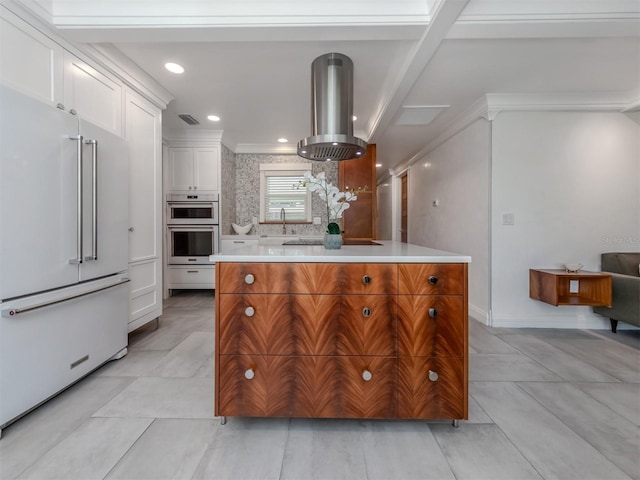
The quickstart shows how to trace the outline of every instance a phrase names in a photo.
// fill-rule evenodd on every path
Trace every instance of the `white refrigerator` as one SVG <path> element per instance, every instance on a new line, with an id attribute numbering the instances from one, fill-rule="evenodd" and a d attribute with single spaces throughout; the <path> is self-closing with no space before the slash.
<path id="1" fill-rule="evenodd" d="M 21 416 L 109 360 L 126 354 L 128 311 L 128 147 L 123 139 L 75 116 L 0 85 L 0 429 Z"/>

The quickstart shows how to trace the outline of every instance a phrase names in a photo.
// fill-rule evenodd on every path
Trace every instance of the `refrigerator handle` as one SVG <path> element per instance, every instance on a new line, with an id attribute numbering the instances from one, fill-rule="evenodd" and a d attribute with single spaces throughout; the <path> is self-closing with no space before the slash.
<path id="1" fill-rule="evenodd" d="M 83 157 L 83 135 L 70 136 L 69 138 L 78 142 L 77 155 L 77 232 L 77 254 L 76 258 L 68 260 L 70 264 L 81 264 L 83 261 L 83 247 L 82 243 L 83 227 Z"/>
<path id="2" fill-rule="evenodd" d="M 79 293 L 69 295 L 58 299 L 35 304 L 21 308 L 8 308 L 0 310 L 0 316 L 7 318 L 13 318 L 17 315 L 64 302 L 77 298 L 82 297 L 118 286 L 131 280 L 128 278 L 121 278 L 118 283 L 98 288 L 90 291 Z"/>
<path id="3" fill-rule="evenodd" d="M 92 184 L 92 255 L 84 257 L 84 260 L 89 261 L 94 261 L 98 259 L 98 226 L 98 195 L 97 191 L 98 185 L 98 175 L 97 171 L 98 165 L 98 140 L 87 140 L 83 143 L 92 145 Z"/>

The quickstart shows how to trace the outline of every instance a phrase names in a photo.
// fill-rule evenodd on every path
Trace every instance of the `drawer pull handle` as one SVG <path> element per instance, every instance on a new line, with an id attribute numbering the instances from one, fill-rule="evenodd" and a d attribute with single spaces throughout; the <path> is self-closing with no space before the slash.
<path id="1" fill-rule="evenodd" d="M 246 284 L 250 285 L 254 283 L 255 279 L 255 277 L 251 274 L 247 274 L 244 279 Z"/>
<path id="2" fill-rule="evenodd" d="M 255 309 L 252 307 L 250 306 L 245 309 L 245 314 L 247 317 L 251 317 L 254 316 L 255 312 Z"/>
<path id="3" fill-rule="evenodd" d="M 428 280 L 429 284 L 434 285 L 436 285 L 438 282 L 438 277 L 436 276 L 429 276 Z"/>
<path id="4" fill-rule="evenodd" d="M 369 381 L 372 379 L 372 373 L 368 370 L 365 369 L 362 373 L 362 376 L 363 380 L 368 382 Z"/>
<path id="5" fill-rule="evenodd" d="M 438 311 L 435 309 L 437 308 L 429 308 L 428 313 L 429 317 L 432 318 L 436 318 L 438 314 Z"/>
<path id="6" fill-rule="evenodd" d="M 198 273 L 198 270 L 187 270 L 187 273 Z"/>
<path id="7" fill-rule="evenodd" d="M 371 278 L 370 276 L 365 274 L 362 278 L 362 283 L 366 285 L 370 284 L 371 282 Z"/>
<path id="8" fill-rule="evenodd" d="M 371 309 L 367 307 L 364 307 L 362 311 L 362 315 L 367 318 L 371 316 Z"/>
<path id="9" fill-rule="evenodd" d="M 253 368 L 250 368 L 245 371 L 244 375 L 247 380 L 252 380 L 255 376 L 255 372 Z"/>
<path id="10" fill-rule="evenodd" d="M 431 382 L 434 382 L 438 380 L 439 376 L 437 372 L 430 370 L 429 369 L 428 377 Z"/>

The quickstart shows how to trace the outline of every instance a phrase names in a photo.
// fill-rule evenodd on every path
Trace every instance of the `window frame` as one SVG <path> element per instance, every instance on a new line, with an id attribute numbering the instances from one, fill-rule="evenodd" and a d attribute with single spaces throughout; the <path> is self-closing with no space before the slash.
<path id="1" fill-rule="evenodd" d="M 267 203 L 266 193 L 267 176 L 284 176 L 301 177 L 307 171 L 311 172 L 312 168 L 311 165 L 303 163 L 269 163 L 269 164 L 259 164 L 260 178 L 260 200 L 259 223 L 283 223 L 278 220 L 267 220 L 265 215 Z M 305 202 L 305 219 L 299 219 L 293 220 L 285 219 L 285 223 L 312 223 L 312 198 L 310 189 L 306 189 Z M 292 179 L 292 184 L 296 182 Z"/>

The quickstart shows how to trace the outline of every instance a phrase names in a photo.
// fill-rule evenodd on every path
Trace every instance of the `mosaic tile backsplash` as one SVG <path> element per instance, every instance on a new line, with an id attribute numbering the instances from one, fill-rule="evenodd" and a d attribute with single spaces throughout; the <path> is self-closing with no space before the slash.
<path id="1" fill-rule="evenodd" d="M 252 222 L 253 217 L 259 217 L 260 199 L 260 182 L 259 165 L 269 163 L 309 163 L 314 176 L 324 171 L 329 182 L 337 185 L 338 163 L 318 162 L 312 162 L 296 155 L 256 154 L 234 154 L 227 148 L 223 146 L 222 161 L 222 191 L 221 234 L 233 234 L 231 223 L 245 225 Z M 327 221 L 325 204 L 316 194 L 312 194 L 312 215 L 322 217 L 322 225 L 302 224 L 287 224 L 287 233 L 302 235 L 321 235 L 325 233 Z M 258 224 L 248 234 L 253 235 L 282 235 L 282 224 Z"/>

